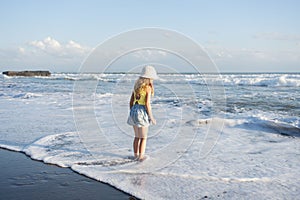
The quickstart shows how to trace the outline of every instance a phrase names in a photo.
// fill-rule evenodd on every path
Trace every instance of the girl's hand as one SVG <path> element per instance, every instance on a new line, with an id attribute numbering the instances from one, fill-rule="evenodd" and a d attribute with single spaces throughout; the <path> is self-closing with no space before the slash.
<path id="1" fill-rule="evenodd" d="M 153 118 L 151 118 L 150 121 L 153 125 L 156 125 L 156 120 Z"/>

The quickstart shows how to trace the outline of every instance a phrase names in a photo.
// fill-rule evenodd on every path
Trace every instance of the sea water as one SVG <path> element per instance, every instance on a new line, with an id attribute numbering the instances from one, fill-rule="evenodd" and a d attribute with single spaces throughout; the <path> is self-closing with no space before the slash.
<path id="1" fill-rule="evenodd" d="M 132 153 L 133 129 L 125 123 L 129 112 L 129 101 L 134 82 L 139 75 L 118 73 L 96 74 L 55 73 L 48 77 L 14 77 L 0 76 L 0 147 L 22 152 L 35 159 L 65 167 L 70 167 L 75 171 L 100 181 L 105 182 L 142 199 L 200 199 L 204 198 L 219 199 L 297 199 L 300 194 L 300 140 L 300 73 L 249 73 L 245 74 L 229 73 L 219 75 L 213 74 L 161 74 L 159 80 L 155 81 L 155 94 L 152 98 L 152 109 L 158 125 L 150 125 L 146 152 L 149 158 L 142 163 L 131 160 Z"/>

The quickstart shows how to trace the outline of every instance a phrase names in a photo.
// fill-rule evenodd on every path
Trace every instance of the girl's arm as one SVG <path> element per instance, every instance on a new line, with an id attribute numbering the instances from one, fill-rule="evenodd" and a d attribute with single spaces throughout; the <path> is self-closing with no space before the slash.
<path id="1" fill-rule="evenodd" d="M 145 104 L 147 112 L 150 118 L 150 120 L 155 126 L 156 122 L 156 121 L 153 116 L 152 113 L 151 102 L 150 104 L 151 100 L 151 95 L 152 89 L 151 87 L 147 87 L 146 94 L 146 106 Z"/>
<path id="2" fill-rule="evenodd" d="M 130 105 L 129 103 L 130 109 L 133 107 L 134 99 L 134 94 L 133 91 L 130 99 Z"/>

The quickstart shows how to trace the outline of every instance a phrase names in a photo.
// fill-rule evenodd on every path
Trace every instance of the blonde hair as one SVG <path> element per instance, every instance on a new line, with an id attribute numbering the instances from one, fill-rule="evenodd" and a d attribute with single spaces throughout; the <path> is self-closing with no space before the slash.
<path id="1" fill-rule="evenodd" d="M 146 90 L 146 89 L 148 86 L 151 87 L 151 94 L 154 95 L 154 89 L 153 85 L 150 80 L 149 78 L 139 77 L 135 83 L 134 88 L 134 90 L 135 94 L 139 94 L 141 90 Z"/>

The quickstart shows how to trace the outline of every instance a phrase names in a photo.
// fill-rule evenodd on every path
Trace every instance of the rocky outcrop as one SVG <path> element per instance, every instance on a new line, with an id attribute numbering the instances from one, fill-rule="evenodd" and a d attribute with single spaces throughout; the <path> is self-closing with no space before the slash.
<path id="1" fill-rule="evenodd" d="M 49 76 L 52 74 L 48 71 L 6 71 L 2 73 L 5 75 L 10 76 Z"/>

